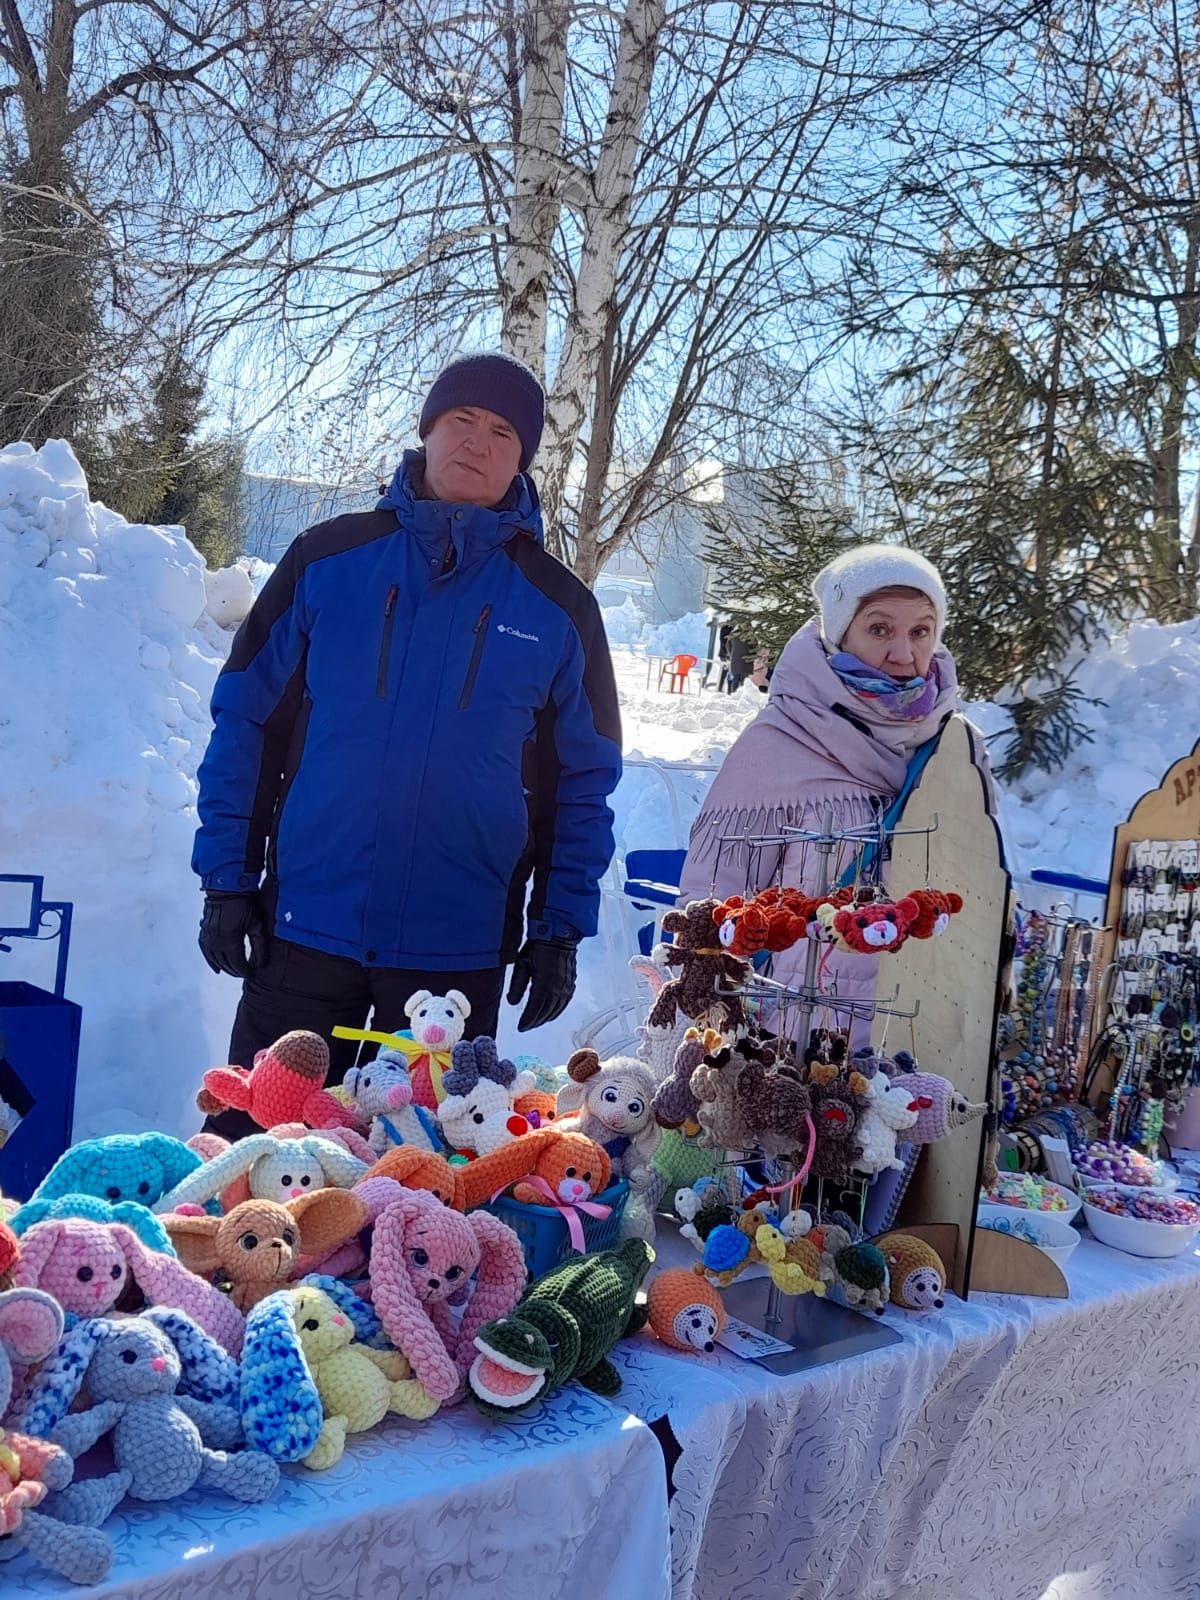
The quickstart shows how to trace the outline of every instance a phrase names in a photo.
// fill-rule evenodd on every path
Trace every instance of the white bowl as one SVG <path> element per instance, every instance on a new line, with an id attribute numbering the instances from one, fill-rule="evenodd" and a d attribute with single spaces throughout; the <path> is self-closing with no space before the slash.
<path id="1" fill-rule="evenodd" d="M 1056 1193 L 1067 1202 L 1066 1209 L 1048 1212 L 1010 1202 L 999 1202 L 981 1194 L 979 1205 L 997 1206 L 1001 1209 L 1014 1211 L 1027 1216 L 1046 1216 L 1058 1221 L 1069 1223 L 1078 1213 L 1083 1202 L 1081 1196 L 1065 1186 L 1040 1178 L 1042 1186 Z"/>
<path id="2" fill-rule="evenodd" d="M 1058 1265 L 1062 1267 L 1079 1244 L 1080 1233 L 1064 1219 L 1065 1214 L 1038 1212 L 1014 1206 L 985 1201 L 979 1204 L 977 1214 L 979 1224 L 1000 1232 L 1008 1233 L 1032 1243 Z"/>
<path id="3" fill-rule="evenodd" d="M 1099 1242 L 1136 1256 L 1162 1258 L 1178 1255 L 1190 1246 L 1200 1228 L 1200 1224 L 1168 1224 L 1112 1214 L 1089 1204 L 1085 1200 L 1083 1208 L 1085 1218 L 1092 1233 Z"/>

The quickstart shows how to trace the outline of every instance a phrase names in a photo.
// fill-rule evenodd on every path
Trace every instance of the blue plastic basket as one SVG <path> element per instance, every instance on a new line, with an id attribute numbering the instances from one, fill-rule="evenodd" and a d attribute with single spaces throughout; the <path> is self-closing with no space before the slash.
<path id="1" fill-rule="evenodd" d="M 540 1277 L 574 1253 L 565 1220 L 558 1210 L 548 1205 L 526 1204 L 505 1194 L 484 1208 L 513 1229 L 521 1243 L 530 1280 Z M 589 1253 L 614 1248 L 619 1240 L 620 1226 L 629 1190 L 628 1181 L 622 1179 L 594 1198 L 596 1202 L 612 1207 L 608 1218 L 595 1218 L 579 1212 L 586 1248 Z"/>

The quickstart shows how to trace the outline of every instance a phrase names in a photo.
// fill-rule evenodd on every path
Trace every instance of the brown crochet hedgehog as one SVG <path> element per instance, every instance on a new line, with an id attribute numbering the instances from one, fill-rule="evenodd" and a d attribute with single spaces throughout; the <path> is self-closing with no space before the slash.
<path id="1" fill-rule="evenodd" d="M 663 919 L 662 928 L 675 936 L 675 943 L 665 947 L 666 963 L 681 970 L 663 986 L 648 1019 L 651 1028 L 673 1027 L 679 1013 L 696 1021 L 721 1013 L 722 1025 L 726 1030 L 745 1024 L 746 1017 L 739 997 L 717 991 L 744 983 L 749 968 L 745 961 L 729 955 L 719 944 L 713 915 L 720 903 L 711 898 L 692 902 L 683 911 L 669 911 Z"/>

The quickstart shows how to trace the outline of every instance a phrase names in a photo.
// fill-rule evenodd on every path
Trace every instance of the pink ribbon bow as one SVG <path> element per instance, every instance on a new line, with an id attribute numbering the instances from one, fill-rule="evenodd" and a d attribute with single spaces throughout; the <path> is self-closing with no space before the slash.
<path id="1" fill-rule="evenodd" d="M 556 1194 L 547 1181 L 539 1175 L 530 1175 L 521 1181 L 544 1196 L 551 1205 L 560 1212 L 566 1223 L 571 1246 L 578 1253 L 585 1253 L 585 1242 L 580 1212 L 599 1220 L 611 1216 L 611 1206 L 592 1201 L 563 1202 Z"/>

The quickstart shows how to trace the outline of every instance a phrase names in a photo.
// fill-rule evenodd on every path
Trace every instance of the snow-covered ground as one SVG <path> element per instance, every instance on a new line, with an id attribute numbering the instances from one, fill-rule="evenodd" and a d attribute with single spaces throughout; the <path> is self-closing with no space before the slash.
<path id="1" fill-rule="evenodd" d="M 211 975 L 195 947 L 200 897 L 188 863 L 195 824 L 196 772 L 209 733 L 208 697 L 238 623 L 267 574 L 260 564 L 209 575 L 181 529 L 134 526 L 88 497 L 83 475 L 67 446 L 53 442 L 36 453 L 19 444 L 0 451 L 0 871 L 45 874 L 48 898 L 73 900 L 77 911 L 67 990 L 84 1010 L 75 1136 L 151 1126 L 186 1134 L 197 1125 L 192 1098 L 204 1067 L 223 1060 L 239 985 Z M 1054 776 L 1035 774 L 1003 794 L 1002 825 L 1015 867 L 1051 866 L 1105 876 L 1113 827 L 1200 734 L 1200 624 L 1199 620 L 1171 628 L 1142 625 L 1091 654 L 1078 675 L 1083 692 L 1108 703 L 1088 713 L 1093 735 Z M 702 615 L 650 629 L 629 602 L 606 613 L 623 708 L 627 770 L 614 801 L 619 860 L 629 848 L 682 846 L 716 763 L 764 700 L 749 684 L 736 695 L 661 693 L 647 677 L 647 654 L 706 653 L 709 631 Z M 607 896 L 600 937 L 582 947 L 579 993 L 563 1019 L 536 1034 L 518 1036 L 511 1013 L 501 1021 L 505 1048 L 564 1061 L 575 1030 L 630 988 L 626 964 L 639 914 Z M 52 983 L 52 946 L 18 941 L 0 958 L 0 978 Z M 989 736 L 1003 733 L 1006 714 L 989 704 L 968 709 Z"/>

